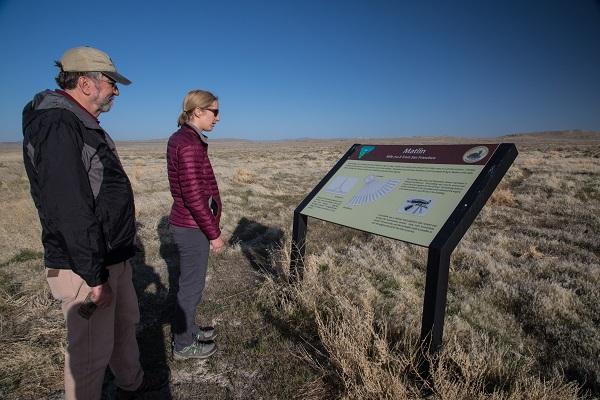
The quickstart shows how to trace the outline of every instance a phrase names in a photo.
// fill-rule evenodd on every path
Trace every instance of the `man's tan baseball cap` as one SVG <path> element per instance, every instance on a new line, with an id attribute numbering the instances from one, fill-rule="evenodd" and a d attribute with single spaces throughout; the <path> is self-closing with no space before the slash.
<path id="1" fill-rule="evenodd" d="M 117 72 L 116 68 L 109 56 L 105 53 L 95 48 L 85 46 L 81 47 L 72 48 L 66 51 L 60 61 L 63 71 L 72 72 L 100 72 L 117 82 L 128 86 L 132 82 Z"/>

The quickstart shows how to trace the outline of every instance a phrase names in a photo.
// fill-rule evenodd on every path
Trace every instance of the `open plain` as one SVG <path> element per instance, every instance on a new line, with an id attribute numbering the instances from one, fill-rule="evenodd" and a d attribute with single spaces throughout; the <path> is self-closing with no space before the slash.
<path id="1" fill-rule="evenodd" d="M 229 246 L 222 254 L 211 255 L 207 287 L 197 319 L 217 327 L 219 351 L 207 361 L 173 361 L 170 357 L 170 310 L 173 303 L 172 283 L 177 269 L 177 251 L 169 236 L 167 219 L 171 204 L 165 164 L 165 141 L 118 143 L 119 153 L 135 192 L 138 227 L 138 252 L 133 262 L 142 318 L 138 331 L 142 360 L 146 370 L 170 370 L 171 386 L 147 399 L 420 399 L 414 368 L 425 281 L 426 249 L 310 219 L 303 281 L 289 285 L 289 253 L 293 210 L 353 143 L 415 144 L 515 142 L 520 154 L 452 256 L 443 349 L 434 370 L 435 388 L 441 399 L 569 399 L 600 398 L 600 134 L 578 131 L 509 136 L 491 140 L 456 138 L 407 138 L 376 140 L 313 140 L 270 142 L 213 141 L 209 148 L 224 204 L 222 227 Z M 0 399 L 61 399 L 64 326 L 59 304 L 52 298 L 45 282 L 39 224 L 22 163 L 20 144 L 1 146 L 0 152 Z M 107 373 L 104 398 L 113 398 L 112 377 Z"/>

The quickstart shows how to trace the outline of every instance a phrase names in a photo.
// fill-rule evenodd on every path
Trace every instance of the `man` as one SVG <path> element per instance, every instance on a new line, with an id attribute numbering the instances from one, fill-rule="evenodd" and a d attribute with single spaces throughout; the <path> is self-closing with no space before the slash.
<path id="1" fill-rule="evenodd" d="M 133 194 L 129 180 L 120 162 L 112 138 L 99 126 L 98 115 L 111 109 L 114 97 L 119 95 L 118 83 L 126 85 L 132 83 L 119 73 L 106 53 L 90 47 L 79 47 L 68 50 L 56 64 L 60 69 L 56 80 L 61 90 L 39 92 L 23 109 L 24 161 L 31 188 L 31 193 L 40 218 L 47 278 L 52 295 L 61 302 L 67 328 L 67 344 L 64 369 L 65 399 L 100 399 L 105 369 L 108 364 L 114 374 L 118 392 L 122 397 L 159 389 L 166 384 L 166 379 L 147 378 L 141 369 L 134 325 L 140 320 L 137 298 L 133 285 L 131 267 L 127 260 L 134 255 L 135 217 Z M 90 315 L 83 312 L 86 308 L 93 311 Z"/>

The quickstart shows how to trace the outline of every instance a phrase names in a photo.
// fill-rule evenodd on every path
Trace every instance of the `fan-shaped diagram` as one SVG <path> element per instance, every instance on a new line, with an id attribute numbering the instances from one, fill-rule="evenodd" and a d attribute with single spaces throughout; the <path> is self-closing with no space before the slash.
<path id="1" fill-rule="evenodd" d="M 399 183 L 401 181 L 393 179 L 389 180 L 382 179 L 378 179 L 373 176 L 367 176 L 364 181 L 364 185 L 361 190 L 346 204 L 350 206 L 359 206 L 367 204 L 377 200 L 391 192 Z"/>
<path id="2" fill-rule="evenodd" d="M 339 176 L 334 178 L 325 190 L 326 192 L 338 195 L 345 195 L 354 187 L 359 178 L 342 176 Z"/>

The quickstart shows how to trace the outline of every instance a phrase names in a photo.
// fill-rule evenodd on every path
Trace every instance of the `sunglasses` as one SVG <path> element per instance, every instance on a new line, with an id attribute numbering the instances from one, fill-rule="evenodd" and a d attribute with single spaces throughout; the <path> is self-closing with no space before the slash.
<path id="1" fill-rule="evenodd" d="M 113 89 L 116 89 L 117 87 L 117 83 L 115 81 L 104 75 L 101 76 L 108 78 L 106 79 L 97 79 L 97 80 L 106 82 L 107 83 L 113 87 Z"/>
<path id="2" fill-rule="evenodd" d="M 219 109 L 203 108 L 203 110 L 211 111 L 213 113 L 214 117 L 217 117 L 219 113 Z"/>

